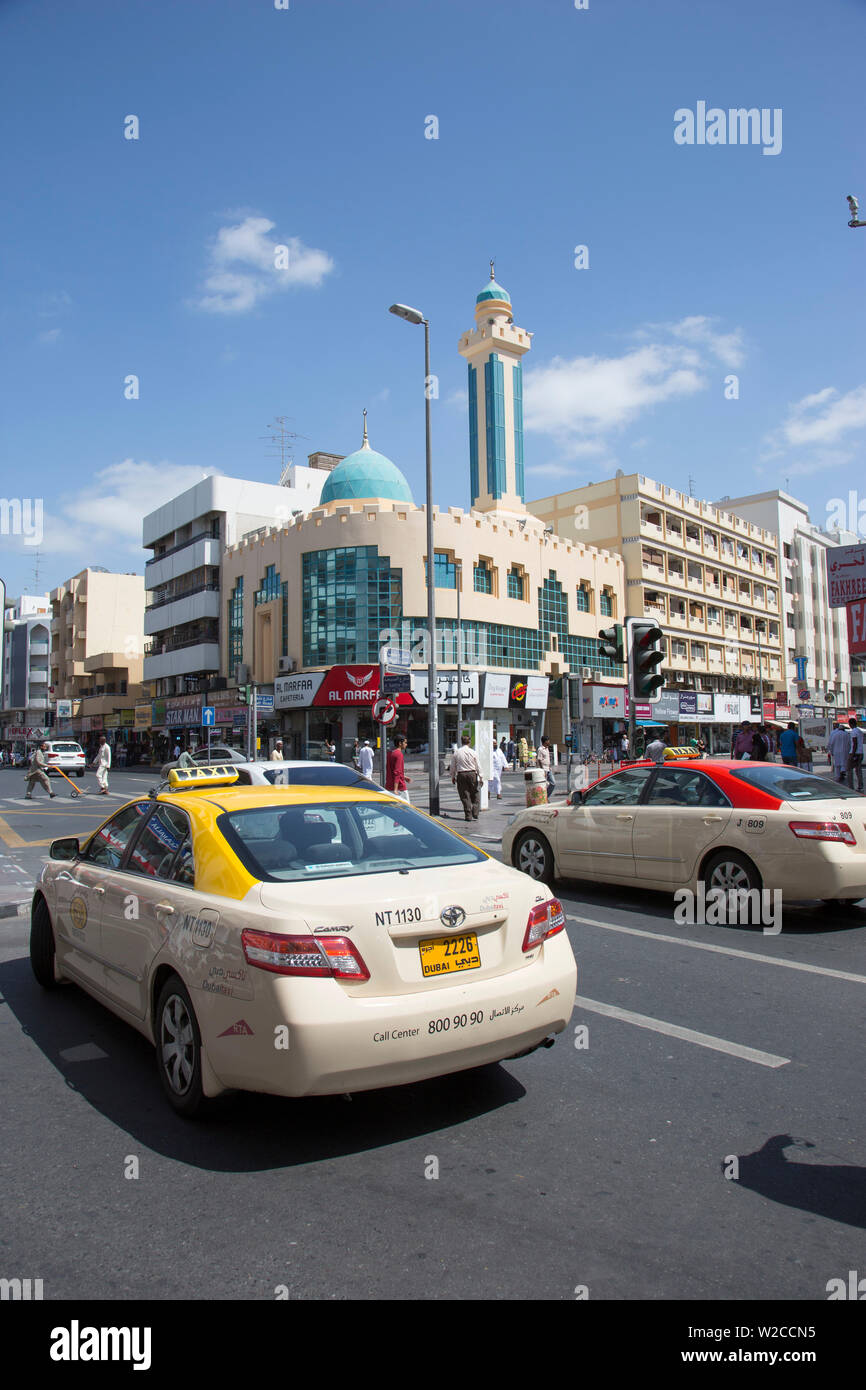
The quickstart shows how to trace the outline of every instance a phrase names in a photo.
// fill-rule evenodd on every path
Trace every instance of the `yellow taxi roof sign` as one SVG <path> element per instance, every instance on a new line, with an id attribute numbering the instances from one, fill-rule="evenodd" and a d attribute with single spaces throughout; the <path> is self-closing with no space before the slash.
<path id="1" fill-rule="evenodd" d="M 229 765 L 215 765 L 211 766 L 180 767 L 169 770 L 168 781 L 170 790 L 177 791 L 187 788 L 200 788 L 231 785 L 239 780 L 238 772 Z"/>

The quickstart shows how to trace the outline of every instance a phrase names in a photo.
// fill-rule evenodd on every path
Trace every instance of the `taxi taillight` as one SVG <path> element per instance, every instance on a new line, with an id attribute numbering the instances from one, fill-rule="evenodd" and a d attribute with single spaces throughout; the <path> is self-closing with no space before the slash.
<path id="1" fill-rule="evenodd" d="M 814 840 L 840 842 L 856 846 L 856 838 L 848 826 L 835 822 L 790 821 L 788 826 L 798 838 Z"/>
<path id="2" fill-rule="evenodd" d="M 522 948 L 524 952 L 532 950 L 545 940 L 563 930 L 565 926 L 565 914 L 560 900 L 553 898 L 533 907 L 530 911 Z"/>
<path id="3" fill-rule="evenodd" d="M 371 977 L 361 955 L 347 937 L 337 935 L 320 937 L 282 934 L 253 929 L 243 929 L 242 942 L 245 958 L 250 965 L 274 973 L 293 976 L 316 976 L 363 982 Z"/>

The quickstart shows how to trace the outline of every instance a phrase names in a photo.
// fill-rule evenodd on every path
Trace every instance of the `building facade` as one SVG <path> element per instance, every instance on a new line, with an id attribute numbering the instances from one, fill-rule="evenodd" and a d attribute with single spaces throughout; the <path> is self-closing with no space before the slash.
<path id="1" fill-rule="evenodd" d="M 50 646 L 50 599 L 47 595 L 26 595 L 8 601 L 5 609 L 3 638 L 4 648 L 2 706 L 2 727 L 5 740 L 16 743 L 27 739 L 27 729 L 33 730 L 31 737 L 38 737 L 36 730 L 47 728 L 51 717 L 49 658 Z"/>
<path id="2" fill-rule="evenodd" d="M 223 610 L 221 575 L 222 552 L 247 533 L 266 526 L 280 525 L 314 505 L 331 470 L 340 462 L 337 455 L 311 454 L 308 467 L 291 464 L 284 471 L 282 484 L 274 485 L 211 475 L 143 518 L 143 546 L 154 553 L 145 565 L 146 610 L 144 624 L 146 639 L 144 675 L 154 697 L 178 696 L 220 685 L 221 626 Z"/>
<path id="3" fill-rule="evenodd" d="M 777 534 L 764 525 L 638 474 L 620 475 L 612 479 L 529 502 L 528 509 L 560 534 L 621 553 L 625 569 L 627 616 L 655 619 L 665 638 L 663 715 L 643 710 L 645 717 L 662 719 L 682 741 L 716 726 L 715 746 L 722 750 L 738 717 L 769 718 L 777 696 L 784 712 L 788 693 L 784 667 L 784 613 Z"/>

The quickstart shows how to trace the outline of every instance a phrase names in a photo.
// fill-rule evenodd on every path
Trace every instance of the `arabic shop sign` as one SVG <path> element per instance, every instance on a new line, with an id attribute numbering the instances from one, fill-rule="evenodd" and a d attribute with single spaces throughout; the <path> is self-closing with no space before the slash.
<path id="1" fill-rule="evenodd" d="M 866 654 L 866 599 L 847 604 L 847 618 L 849 653 L 853 655 L 861 655 Z"/>
<path id="2" fill-rule="evenodd" d="M 827 549 L 826 556 L 830 608 L 842 607 L 856 600 L 866 598 L 866 545 L 861 544 Z"/>

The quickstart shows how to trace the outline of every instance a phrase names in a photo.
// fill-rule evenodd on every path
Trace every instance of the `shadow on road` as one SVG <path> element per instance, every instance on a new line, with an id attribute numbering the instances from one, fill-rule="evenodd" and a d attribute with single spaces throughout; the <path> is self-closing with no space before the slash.
<path id="1" fill-rule="evenodd" d="M 0 988 L 5 1001 L 26 1035 L 32 1039 L 70 1087 L 114 1124 L 147 1147 L 177 1161 L 211 1171 L 246 1172 L 289 1167 L 370 1150 L 440 1132 L 520 1100 L 526 1090 L 500 1063 L 407 1086 L 355 1094 L 351 1100 L 336 1096 L 293 1099 L 239 1092 L 221 1099 L 205 1121 L 193 1123 L 176 1116 L 165 1101 L 157 1076 L 154 1050 L 145 1039 L 72 984 L 46 995 L 35 983 L 27 958 L 0 964 Z M 86 1061 L 68 1061 L 60 1053 L 90 1042 L 108 1056 Z M 530 1065 L 539 1059 L 532 1057 L 513 1065 Z"/>
<path id="2" fill-rule="evenodd" d="M 849 1165 L 832 1165 L 791 1161 L 785 1155 L 785 1150 L 793 1146 L 803 1152 L 816 1147 L 810 1141 L 797 1139 L 785 1134 L 770 1137 L 759 1151 L 739 1157 L 739 1178 L 736 1186 L 747 1188 L 775 1202 L 854 1227 L 866 1229 L 866 1169 Z"/>

